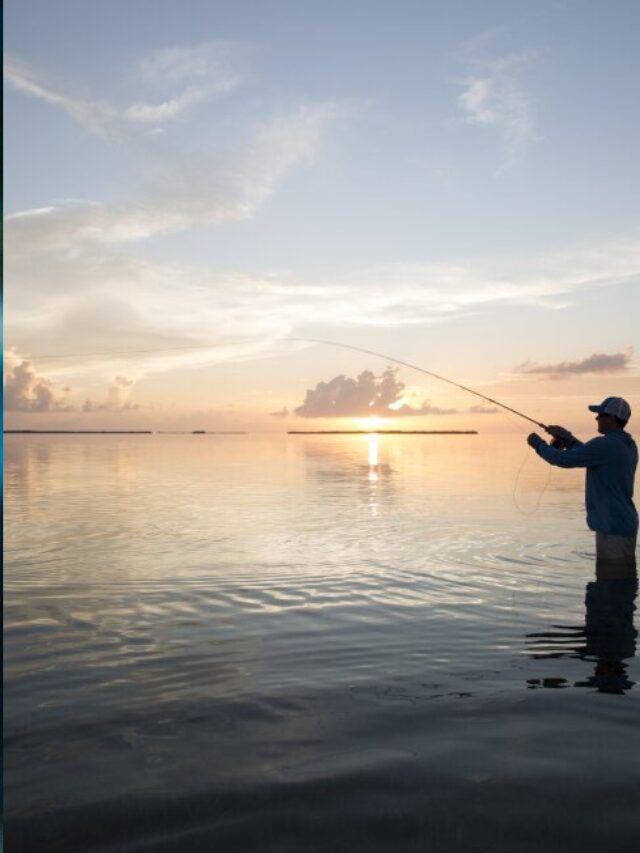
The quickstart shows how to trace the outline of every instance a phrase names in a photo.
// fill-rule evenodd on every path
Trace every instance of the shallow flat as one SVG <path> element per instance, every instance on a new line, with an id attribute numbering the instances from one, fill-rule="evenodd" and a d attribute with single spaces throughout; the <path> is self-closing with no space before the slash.
<path id="1" fill-rule="evenodd" d="M 8 849 L 65 851 L 168 850 L 400 850 L 583 851 L 636 849 L 639 731 L 634 582 L 594 582 L 593 540 L 584 525 L 582 472 L 549 470 L 516 436 L 488 436 L 14 435 L 6 438 L 5 693 L 5 812 Z"/>

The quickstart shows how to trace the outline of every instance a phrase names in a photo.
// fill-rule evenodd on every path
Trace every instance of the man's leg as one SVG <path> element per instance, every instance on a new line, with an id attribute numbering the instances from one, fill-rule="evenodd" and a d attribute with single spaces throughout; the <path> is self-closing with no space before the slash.
<path id="1" fill-rule="evenodd" d="M 596 532 L 596 575 L 598 579 L 628 579 L 636 576 L 636 536 L 630 537 L 624 537 Z"/>

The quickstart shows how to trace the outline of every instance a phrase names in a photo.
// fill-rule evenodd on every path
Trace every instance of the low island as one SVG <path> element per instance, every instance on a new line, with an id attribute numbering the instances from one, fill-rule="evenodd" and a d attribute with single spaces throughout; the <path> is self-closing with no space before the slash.
<path id="1" fill-rule="evenodd" d="M 58 430 L 52 429 L 46 430 L 24 429 L 5 429 L 3 434 L 93 434 L 97 434 L 101 435 L 110 434 L 124 434 L 128 435 L 133 434 L 153 434 L 152 430 Z"/>
<path id="2" fill-rule="evenodd" d="M 479 433 L 475 430 L 391 430 L 371 429 L 369 430 L 291 430 L 286 433 L 292 435 L 360 435 L 364 434 L 391 435 L 476 435 Z"/>

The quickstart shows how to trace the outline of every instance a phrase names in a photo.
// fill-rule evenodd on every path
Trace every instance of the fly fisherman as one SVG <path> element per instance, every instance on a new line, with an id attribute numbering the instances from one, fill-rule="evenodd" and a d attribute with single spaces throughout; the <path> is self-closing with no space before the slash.
<path id="1" fill-rule="evenodd" d="M 547 463 L 565 468 L 586 467 L 586 498 L 587 524 L 596 534 L 596 571 L 599 576 L 612 578 L 633 577 L 636 571 L 635 551 L 638 527 L 638 515 L 633 502 L 633 489 L 638 453 L 634 440 L 624 429 L 631 415 L 630 405 L 622 398 L 608 397 L 599 405 L 590 405 L 589 410 L 596 413 L 596 421 L 600 435 L 583 444 L 567 430 L 559 426 L 548 426 L 547 431 L 554 437 L 551 446 L 535 432 L 529 435 L 527 442 Z"/>

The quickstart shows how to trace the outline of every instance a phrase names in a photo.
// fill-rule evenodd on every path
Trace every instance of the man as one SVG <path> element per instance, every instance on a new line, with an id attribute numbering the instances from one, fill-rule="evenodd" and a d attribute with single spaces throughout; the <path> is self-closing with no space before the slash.
<path id="1" fill-rule="evenodd" d="M 599 405 L 590 405 L 589 410 L 595 412 L 598 431 L 601 435 L 583 444 L 564 428 L 550 425 L 546 430 L 555 438 L 551 446 L 534 432 L 526 440 L 546 462 L 564 468 L 586 467 L 586 496 L 587 524 L 596 534 L 596 571 L 599 576 L 612 578 L 634 576 L 636 571 L 635 551 L 638 526 L 638 516 L 633 500 L 634 477 L 638 459 L 637 447 L 631 436 L 624 429 L 631 415 L 630 405 L 622 398 L 608 397 Z"/>

